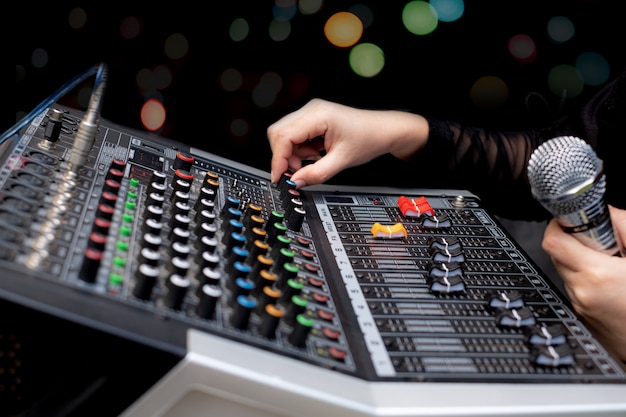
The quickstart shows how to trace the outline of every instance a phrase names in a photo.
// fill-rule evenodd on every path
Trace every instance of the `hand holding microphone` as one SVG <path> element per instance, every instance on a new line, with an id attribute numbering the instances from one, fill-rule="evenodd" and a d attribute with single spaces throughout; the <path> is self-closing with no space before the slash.
<path id="1" fill-rule="evenodd" d="M 607 204 L 605 200 L 606 181 L 603 169 L 603 164 L 589 144 L 579 138 L 571 136 L 559 136 L 544 143 L 532 153 L 528 166 L 528 175 L 532 194 L 543 207 L 549 211 L 566 232 L 570 233 L 587 246 L 610 255 L 620 255 L 619 247 L 615 238 Z"/>

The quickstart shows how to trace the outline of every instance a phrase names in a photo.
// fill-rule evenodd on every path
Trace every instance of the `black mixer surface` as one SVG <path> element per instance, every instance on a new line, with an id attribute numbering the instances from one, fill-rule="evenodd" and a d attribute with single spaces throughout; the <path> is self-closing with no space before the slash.
<path id="1" fill-rule="evenodd" d="M 319 415 L 324 412 L 346 415 L 573 415 L 624 415 L 626 411 L 626 372 L 572 311 L 567 301 L 473 194 L 460 190 L 408 189 L 316 186 L 297 191 L 286 173 L 278 184 L 271 184 L 267 173 L 176 142 L 102 120 L 84 166 L 69 171 L 68 161 L 83 111 L 56 105 L 42 113 L 16 137 L 2 145 L 0 213 L 0 295 L 8 301 L 180 358 L 181 362 L 154 388 L 127 410 L 127 415 L 184 415 L 207 398 L 244 415 Z"/>

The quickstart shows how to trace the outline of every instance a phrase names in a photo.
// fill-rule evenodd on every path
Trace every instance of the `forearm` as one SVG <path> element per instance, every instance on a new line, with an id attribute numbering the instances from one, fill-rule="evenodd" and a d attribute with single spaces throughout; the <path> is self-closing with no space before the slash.
<path id="1" fill-rule="evenodd" d="M 487 206 L 499 214 L 507 217 L 531 220 L 542 220 L 547 218 L 547 214 L 532 197 L 526 173 L 527 163 L 534 149 L 542 142 L 552 137 L 553 133 L 550 129 L 506 132 L 465 126 L 459 123 L 429 117 L 429 138 L 422 150 L 410 162 L 423 167 L 427 166 L 430 173 L 437 173 L 431 177 L 437 186 L 468 189 L 481 197 Z"/>

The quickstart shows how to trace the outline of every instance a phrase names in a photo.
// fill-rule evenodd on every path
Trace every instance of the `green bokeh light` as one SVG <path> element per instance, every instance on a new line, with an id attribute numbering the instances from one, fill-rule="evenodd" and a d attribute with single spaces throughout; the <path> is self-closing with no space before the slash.
<path id="1" fill-rule="evenodd" d="M 350 52 L 349 59 L 349 63 L 351 68 L 357 75 L 368 78 L 375 76 L 381 72 L 385 64 L 385 57 L 381 48 L 374 44 L 370 43 L 362 43 L 353 47 Z"/>
<path id="2" fill-rule="evenodd" d="M 408 31 L 416 35 L 426 35 L 432 33 L 437 27 L 439 21 L 436 10 L 428 3 L 424 1 L 419 0 L 417 1 L 411 1 L 404 6 L 402 13 L 402 20 L 404 25 Z"/>

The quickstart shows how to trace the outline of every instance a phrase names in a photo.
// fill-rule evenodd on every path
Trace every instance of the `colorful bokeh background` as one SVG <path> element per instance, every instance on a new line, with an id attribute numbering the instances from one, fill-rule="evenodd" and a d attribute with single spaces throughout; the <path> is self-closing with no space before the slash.
<path id="1" fill-rule="evenodd" d="M 268 171 L 270 152 L 265 133 L 268 125 L 317 96 L 360 107 L 404 109 L 433 114 L 489 127 L 509 129 L 541 126 L 564 113 L 588 97 L 622 69 L 626 62 L 623 44 L 626 36 L 620 2 L 604 0 L 500 1 L 424 0 L 234 0 L 217 2 L 172 2 L 137 5 L 87 2 L 52 2 L 34 6 L 19 19 L 16 53 L 16 119 L 21 118 L 70 79 L 102 61 L 107 63 L 110 72 L 103 110 L 104 118 L 131 128 L 151 131 Z M 80 108 L 86 106 L 93 80 L 89 79 L 64 96 L 61 102 Z"/>

